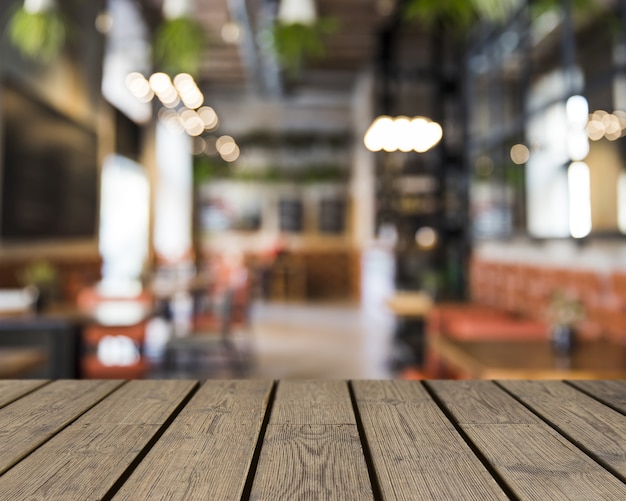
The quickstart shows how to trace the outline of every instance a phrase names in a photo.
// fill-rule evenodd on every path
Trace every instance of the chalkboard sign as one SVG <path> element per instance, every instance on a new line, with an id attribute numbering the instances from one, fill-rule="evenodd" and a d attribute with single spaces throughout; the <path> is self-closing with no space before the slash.
<path id="1" fill-rule="evenodd" d="M 281 199 L 279 202 L 279 226 L 281 231 L 288 232 L 302 232 L 303 228 L 303 202 L 299 199 Z"/>
<path id="2" fill-rule="evenodd" d="M 318 228 L 321 233 L 327 233 L 336 234 L 343 233 L 345 229 L 345 213 L 346 211 L 345 200 L 333 198 L 331 199 L 321 199 L 319 207 Z"/>
<path id="3" fill-rule="evenodd" d="M 58 113 L 46 105 L 11 86 L 5 86 L 2 91 L 3 149 L 1 172 L 0 236 L 3 241 L 33 241 L 49 239 L 82 238 L 95 237 L 97 225 L 98 197 L 97 138 L 93 131 L 78 124 Z"/>

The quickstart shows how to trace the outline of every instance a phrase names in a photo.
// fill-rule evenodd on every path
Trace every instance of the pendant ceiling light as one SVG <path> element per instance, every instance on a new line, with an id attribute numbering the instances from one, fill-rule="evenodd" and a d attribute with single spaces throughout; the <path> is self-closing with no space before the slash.
<path id="1" fill-rule="evenodd" d="M 384 150 L 388 152 L 397 151 L 407 152 L 412 151 L 423 153 L 434 147 L 441 139 L 443 135 L 442 126 L 426 117 L 419 116 L 411 118 L 403 116 L 393 117 L 383 115 L 376 118 L 367 131 L 364 138 L 365 146 L 372 152 Z"/>
<path id="2" fill-rule="evenodd" d="M 162 8 L 163 14 L 166 19 L 173 19 L 190 16 L 191 14 L 191 0 L 164 0 Z"/>
<path id="3" fill-rule="evenodd" d="M 281 0 L 278 13 L 278 19 L 281 23 L 288 24 L 298 24 L 296 23 L 307 25 L 314 24 L 317 19 L 316 5 L 314 0 Z"/>
<path id="4" fill-rule="evenodd" d="M 53 8 L 54 4 L 53 0 L 24 0 L 24 9 L 32 14 L 49 10 Z"/>

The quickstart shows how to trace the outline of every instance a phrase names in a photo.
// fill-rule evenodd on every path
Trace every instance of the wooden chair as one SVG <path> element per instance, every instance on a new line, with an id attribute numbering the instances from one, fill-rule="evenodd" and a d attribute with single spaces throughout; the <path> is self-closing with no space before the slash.
<path id="1" fill-rule="evenodd" d="M 152 297 L 145 290 L 136 295 L 120 297 L 100 294 L 97 287 L 89 287 L 82 290 L 77 297 L 77 306 L 92 319 L 83 327 L 81 335 L 82 354 L 80 364 L 81 377 L 91 379 L 137 379 L 146 377 L 151 367 L 143 354 L 146 326 L 152 307 Z M 115 314 L 116 311 L 124 315 Z"/>

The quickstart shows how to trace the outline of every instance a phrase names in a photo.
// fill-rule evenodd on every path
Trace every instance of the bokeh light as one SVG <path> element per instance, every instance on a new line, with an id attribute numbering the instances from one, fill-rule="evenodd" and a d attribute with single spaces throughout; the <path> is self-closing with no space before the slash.
<path id="1" fill-rule="evenodd" d="M 520 165 L 524 164 L 528 161 L 530 157 L 530 153 L 529 149 L 526 145 L 522 144 L 516 144 L 511 147 L 510 154 L 511 159 L 515 164 Z"/>

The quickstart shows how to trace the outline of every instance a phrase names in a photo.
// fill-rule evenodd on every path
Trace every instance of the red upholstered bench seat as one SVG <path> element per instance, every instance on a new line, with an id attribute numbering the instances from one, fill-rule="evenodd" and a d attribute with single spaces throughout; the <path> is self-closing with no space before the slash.
<path id="1" fill-rule="evenodd" d="M 546 339 L 548 328 L 546 322 L 510 314 L 501 310 L 482 305 L 468 303 L 438 304 L 430 314 L 428 320 L 428 332 L 434 335 L 442 335 L 456 339 L 469 340 L 502 339 Z"/>
<path id="2" fill-rule="evenodd" d="M 472 318 L 460 316 L 450 319 L 446 322 L 445 333 L 449 337 L 462 340 L 505 339 L 546 339 L 548 327 L 545 323 L 539 321 L 528 319 L 518 318 L 506 315 L 500 317 L 493 316 L 477 317 Z"/>

